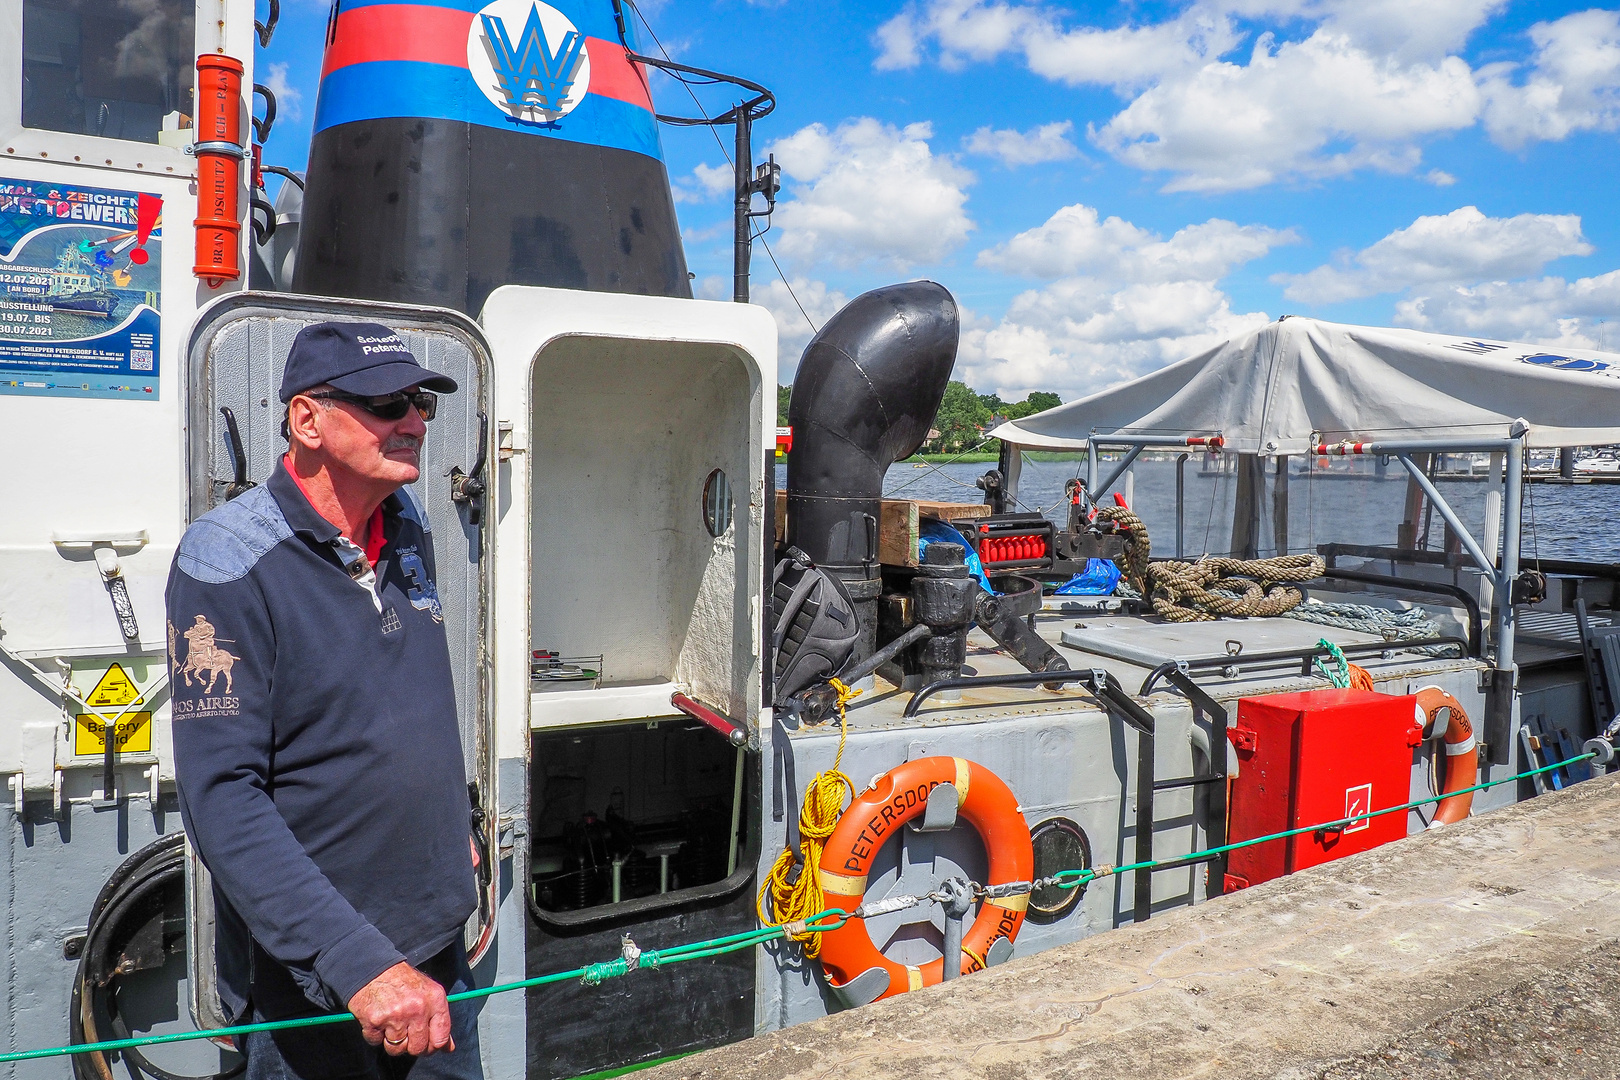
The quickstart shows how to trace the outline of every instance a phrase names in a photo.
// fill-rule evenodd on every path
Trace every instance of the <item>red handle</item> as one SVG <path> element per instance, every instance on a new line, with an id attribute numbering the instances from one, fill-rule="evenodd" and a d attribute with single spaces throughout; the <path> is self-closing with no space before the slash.
<path id="1" fill-rule="evenodd" d="M 677 710 L 699 720 L 725 737 L 734 747 L 746 744 L 748 737 L 746 729 L 706 706 L 681 693 L 674 693 L 671 698 L 671 703 Z"/>

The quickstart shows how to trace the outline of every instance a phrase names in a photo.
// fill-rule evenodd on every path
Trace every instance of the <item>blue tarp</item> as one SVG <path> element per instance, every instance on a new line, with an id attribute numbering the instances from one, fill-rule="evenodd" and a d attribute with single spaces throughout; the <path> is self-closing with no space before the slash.
<path id="1" fill-rule="evenodd" d="M 1076 575 L 1069 581 L 1055 590 L 1055 594 L 1067 596 L 1080 595 L 1111 595 L 1121 578 L 1122 574 L 1117 564 L 1110 560 L 1091 558 L 1087 564 L 1086 570 Z"/>

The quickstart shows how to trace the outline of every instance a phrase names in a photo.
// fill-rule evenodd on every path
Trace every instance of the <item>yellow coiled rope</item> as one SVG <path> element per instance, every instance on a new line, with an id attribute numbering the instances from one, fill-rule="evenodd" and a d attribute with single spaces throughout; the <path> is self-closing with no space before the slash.
<path id="1" fill-rule="evenodd" d="M 817 869 L 826 840 L 832 835 L 845 804 L 846 796 L 853 798 L 853 783 L 839 768 L 847 737 L 846 705 L 861 693 L 835 678 L 829 681 L 837 695 L 840 730 L 838 749 L 832 769 L 816 775 L 807 786 L 799 823 L 802 851 L 796 852 L 791 846 L 784 849 L 767 874 L 756 903 L 761 925 L 774 926 L 801 923 L 823 910 L 824 899 Z M 821 935 L 801 930 L 789 933 L 788 938 L 800 943 L 807 958 L 819 956 Z M 798 866 L 797 878 L 792 876 Z"/>

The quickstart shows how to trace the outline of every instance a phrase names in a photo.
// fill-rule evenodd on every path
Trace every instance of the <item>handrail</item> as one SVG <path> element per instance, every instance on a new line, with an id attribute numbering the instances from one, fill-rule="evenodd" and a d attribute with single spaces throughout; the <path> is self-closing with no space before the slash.
<path id="1" fill-rule="evenodd" d="M 627 58 L 632 62 L 646 65 L 668 71 L 695 75 L 715 83 L 731 84 L 754 92 L 757 96 L 726 112 L 711 118 L 706 116 L 695 118 L 656 114 L 657 121 L 677 126 L 711 126 L 734 122 L 733 115 L 742 109 L 750 122 L 768 116 L 776 107 L 776 98 L 771 90 L 750 80 L 667 60 L 630 53 Z"/>
<path id="2" fill-rule="evenodd" d="M 925 699 L 942 690 L 980 686 L 1020 686 L 1077 682 L 1085 684 L 1110 712 L 1117 712 L 1126 724 L 1138 732 L 1138 759 L 1135 816 L 1135 848 L 1139 862 L 1152 862 L 1155 825 L 1155 718 L 1104 669 L 1009 673 L 1005 675 L 963 677 L 935 681 L 915 691 L 903 714 L 911 718 Z M 1151 916 L 1151 873 L 1138 875 L 1134 884 L 1133 920 L 1145 923 Z"/>
<path id="3" fill-rule="evenodd" d="M 1468 612 L 1469 646 L 1469 656 L 1476 658 L 1481 656 L 1483 645 L 1483 616 L 1477 599 L 1464 588 L 1446 583 L 1404 578 L 1361 571 L 1341 570 L 1329 565 L 1323 576 L 1330 579 L 1358 582 L 1452 597 L 1460 601 Z"/>
<path id="4" fill-rule="evenodd" d="M 1344 556 L 1413 564 L 1440 565 L 1452 570 L 1473 564 L 1465 554 L 1411 550 L 1384 546 L 1330 543 L 1317 546 L 1317 552 L 1326 558 L 1331 569 L 1337 557 Z M 1538 558 L 1528 560 L 1538 569 L 1546 573 L 1597 578 L 1620 581 L 1620 564 L 1597 563 L 1577 560 Z"/>
<path id="5" fill-rule="evenodd" d="M 1331 650 L 1319 645 L 1306 648 L 1245 655 L 1239 654 L 1166 661 L 1151 670 L 1138 693 L 1139 698 L 1149 696 L 1157 683 L 1173 671 L 1193 671 L 1219 669 L 1230 667 L 1265 667 L 1291 661 L 1301 662 L 1301 676 L 1310 674 L 1311 663 L 1315 658 L 1333 655 Z M 1391 641 L 1353 643 L 1338 647 L 1346 655 L 1363 655 L 1449 645 L 1458 648 L 1463 656 L 1468 656 L 1468 641 L 1455 636 L 1447 635 L 1428 638 Z"/>

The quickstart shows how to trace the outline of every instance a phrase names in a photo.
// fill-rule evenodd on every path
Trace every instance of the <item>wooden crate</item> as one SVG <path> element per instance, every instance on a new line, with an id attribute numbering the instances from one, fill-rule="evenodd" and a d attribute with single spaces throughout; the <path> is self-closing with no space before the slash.
<path id="1" fill-rule="evenodd" d="M 881 503 L 879 527 L 879 555 L 882 563 L 893 566 L 915 567 L 919 564 L 917 556 L 920 525 L 922 518 L 934 518 L 946 522 L 962 519 L 982 518 L 990 515 L 990 507 L 982 503 L 954 503 L 916 500 L 886 500 Z M 779 539 L 786 535 L 787 517 L 787 494 L 778 490 L 776 510 L 776 534 Z"/>

